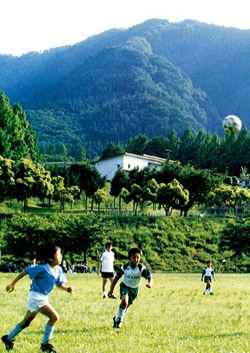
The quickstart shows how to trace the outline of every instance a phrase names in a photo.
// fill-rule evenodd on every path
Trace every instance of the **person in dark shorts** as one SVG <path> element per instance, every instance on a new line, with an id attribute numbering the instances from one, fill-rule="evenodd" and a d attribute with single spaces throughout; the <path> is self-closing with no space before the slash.
<path id="1" fill-rule="evenodd" d="M 118 270 L 111 286 L 110 290 L 109 295 L 112 295 L 116 284 L 122 276 L 124 276 L 123 280 L 120 284 L 120 294 L 121 302 L 118 308 L 118 313 L 113 319 L 113 328 L 120 328 L 123 322 L 123 320 L 127 312 L 129 306 L 132 305 L 138 294 L 139 286 L 141 282 L 142 277 L 148 280 L 146 287 L 151 288 L 152 284 L 152 277 L 150 272 L 144 265 L 140 264 L 142 253 L 141 249 L 137 248 L 131 248 L 128 254 L 129 262 L 121 266 L 120 270 Z"/>
<path id="2" fill-rule="evenodd" d="M 102 293 L 104 300 L 107 296 L 106 287 L 108 280 L 112 283 L 114 278 L 114 262 L 115 260 L 114 253 L 112 250 L 112 246 L 111 242 L 107 242 L 105 245 L 105 251 L 101 253 L 98 263 L 97 268 L 97 274 L 100 275 L 100 271 L 103 280 L 102 285 Z M 109 295 L 109 298 L 115 299 L 116 297 L 112 294 L 113 295 Z"/>
<path id="3" fill-rule="evenodd" d="M 212 286 L 212 277 L 215 282 L 215 272 L 213 268 L 212 267 L 212 262 L 210 259 L 207 263 L 207 267 L 203 269 L 201 279 L 202 283 L 204 279 L 204 281 L 206 284 L 206 285 L 205 289 L 203 293 L 205 296 L 208 290 L 209 292 L 210 293 L 208 294 L 213 295 Z"/>

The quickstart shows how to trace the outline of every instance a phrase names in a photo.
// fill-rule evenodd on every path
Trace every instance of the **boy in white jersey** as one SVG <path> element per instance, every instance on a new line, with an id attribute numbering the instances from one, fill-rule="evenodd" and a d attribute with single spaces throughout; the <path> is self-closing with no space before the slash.
<path id="1" fill-rule="evenodd" d="M 124 317 L 127 312 L 128 308 L 133 302 L 136 298 L 138 293 L 139 286 L 141 281 L 141 276 L 148 280 L 146 287 L 151 288 L 152 284 L 152 277 L 150 271 L 144 266 L 140 262 L 142 254 L 141 249 L 137 248 L 131 248 L 128 254 L 129 262 L 126 264 L 121 266 L 120 270 L 118 270 L 110 289 L 109 295 L 112 295 L 116 284 L 124 274 L 124 278 L 120 285 L 120 294 L 121 302 L 119 306 L 117 315 L 113 319 L 113 328 L 120 328 L 122 324 Z"/>
<path id="2" fill-rule="evenodd" d="M 212 267 L 212 262 L 209 260 L 207 263 L 207 267 L 204 269 L 203 270 L 201 278 L 202 283 L 203 282 L 203 278 L 206 285 L 206 287 L 204 292 L 203 293 L 205 296 L 206 294 L 206 292 L 209 291 L 210 295 L 213 295 L 212 286 L 212 277 L 214 281 L 215 279 L 215 272 L 213 268 Z"/>
<path id="3" fill-rule="evenodd" d="M 114 257 L 114 253 L 112 250 L 112 244 L 108 241 L 105 245 L 105 249 L 106 249 L 100 256 L 97 267 L 97 273 L 99 276 L 100 272 L 100 268 L 101 270 L 101 275 L 103 280 L 102 284 L 103 298 L 105 299 L 107 296 L 106 291 L 106 287 L 108 280 L 109 279 L 111 283 L 112 284 L 114 277 L 114 262 L 115 258 Z M 112 294 L 113 295 L 109 295 L 109 298 L 116 299 L 116 297 Z"/>
<path id="4" fill-rule="evenodd" d="M 48 263 L 31 267 L 26 267 L 6 288 L 6 292 L 12 292 L 14 289 L 17 282 L 26 275 L 28 274 L 33 281 L 30 288 L 30 293 L 27 300 L 28 304 L 27 312 L 22 321 L 17 324 L 9 334 L 2 337 L 2 341 L 5 345 L 6 350 L 12 350 L 14 345 L 14 339 L 23 329 L 27 328 L 39 313 L 44 315 L 49 318 L 49 319 L 45 327 L 45 330 L 41 346 L 41 350 L 44 352 L 57 352 L 49 342 L 53 335 L 54 327 L 59 317 L 58 313 L 55 310 L 50 304 L 48 299 L 48 295 L 55 285 L 59 288 L 69 293 L 73 293 L 73 287 L 65 287 L 66 278 L 60 265 L 62 261 L 61 249 L 57 246 L 48 246 L 46 255 Z"/>

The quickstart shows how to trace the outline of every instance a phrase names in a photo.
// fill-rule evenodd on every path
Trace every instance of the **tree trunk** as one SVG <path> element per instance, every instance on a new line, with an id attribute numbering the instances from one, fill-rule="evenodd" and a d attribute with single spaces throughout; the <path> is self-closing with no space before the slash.
<path id="1" fill-rule="evenodd" d="M 121 200 L 122 202 L 120 195 L 119 197 L 119 213 L 121 210 Z"/>
<path id="2" fill-rule="evenodd" d="M 28 200 L 25 196 L 24 203 L 24 213 L 27 211 L 28 207 Z"/>

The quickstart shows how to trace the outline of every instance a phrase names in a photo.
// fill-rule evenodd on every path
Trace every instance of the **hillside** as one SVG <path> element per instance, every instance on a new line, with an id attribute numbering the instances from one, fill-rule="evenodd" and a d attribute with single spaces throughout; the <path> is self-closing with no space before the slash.
<path id="1" fill-rule="evenodd" d="M 221 133 L 221 119 L 228 114 L 235 114 L 241 117 L 244 126 L 249 127 L 250 121 L 250 86 L 249 77 L 250 31 L 246 31 L 209 25 L 193 21 L 185 21 L 178 23 L 171 23 L 166 20 L 150 20 L 126 30 L 112 30 L 90 38 L 76 45 L 53 49 L 40 54 L 30 53 L 19 58 L 8 56 L 0 56 L 0 91 L 4 91 L 13 103 L 18 101 L 23 105 L 41 143 L 47 146 L 53 143 L 64 143 L 71 152 L 77 145 L 83 145 L 91 158 L 99 154 L 109 140 L 122 144 L 126 143 L 129 137 L 143 132 L 150 137 L 167 134 L 174 128 L 180 136 L 188 125 L 196 132 L 203 128 L 208 131 Z"/>

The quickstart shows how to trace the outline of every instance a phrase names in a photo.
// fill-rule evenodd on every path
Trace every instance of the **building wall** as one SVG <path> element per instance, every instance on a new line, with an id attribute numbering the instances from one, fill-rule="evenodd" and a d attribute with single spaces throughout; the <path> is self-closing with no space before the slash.
<path id="1" fill-rule="evenodd" d="M 146 167 L 154 168 L 160 165 L 161 164 L 157 163 L 151 161 L 150 162 L 148 158 L 140 157 L 142 156 L 130 155 L 126 154 L 114 157 L 104 160 L 99 161 L 95 165 L 96 168 L 103 177 L 105 176 L 108 181 L 112 180 L 116 172 L 119 168 L 121 168 L 126 171 L 129 171 L 138 168 L 141 170 Z"/>
<path id="2" fill-rule="evenodd" d="M 104 177 L 105 176 L 108 181 L 112 180 L 116 172 L 119 168 L 119 167 L 123 167 L 123 155 L 119 155 L 121 156 L 118 156 L 104 160 L 102 160 L 96 163 L 95 164 L 96 169 L 98 170 L 102 177 Z"/>

